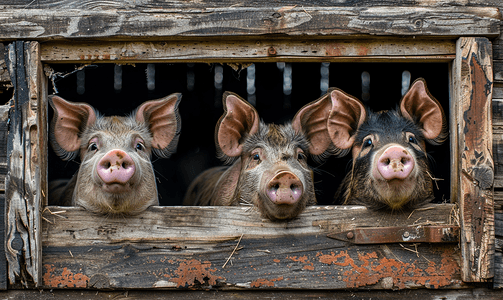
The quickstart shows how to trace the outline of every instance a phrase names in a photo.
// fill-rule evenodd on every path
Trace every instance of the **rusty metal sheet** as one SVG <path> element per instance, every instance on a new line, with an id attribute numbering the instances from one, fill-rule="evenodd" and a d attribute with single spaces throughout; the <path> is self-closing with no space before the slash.
<path id="1" fill-rule="evenodd" d="M 394 243 L 415 243 L 419 242 L 432 243 L 450 243 L 459 241 L 460 234 L 460 230 L 459 226 L 446 225 L 426 226 L 417 225 L 419 226 L 389 227 L 380 227 L 358 228 L 352 230 L 341 232 L 328 234 L 327 236 L 335 239 L 349 242 L 355 244 L 371 244 Z"/>

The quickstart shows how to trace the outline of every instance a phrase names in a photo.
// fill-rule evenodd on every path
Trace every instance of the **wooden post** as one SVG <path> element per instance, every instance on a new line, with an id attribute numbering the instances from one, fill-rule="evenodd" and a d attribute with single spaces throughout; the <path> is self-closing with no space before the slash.
<path id="1" fill-rule="evenodd" d="M 6 226 L 5 217 L 5 179 L 7 172 L 7 140 L 8 128 L 9 104 L 0 106 L 0 290 L 5 290 L 7 287 L 7 266 L 5 252 L 5 224 Z M 0 51 L 3 50 L 1 46 L 0 47 Z"/>
<path id="2" fill-rule="evenodd" d="M 454 186 L 458 186 L 456 197 L 460 208 L 462 267 L 462 279 L 467 282 L 480 282 L 487 281 L 493 277 L 494 239 L 494 216 L 493 193 L 494 169 L 492 154 L 492 136 L 491 107 L 493 82 L 492 59 L 492 50 L 490 41 L 485 38 L 460 38 L 457 42 L 456 58 L 453 64 L 453 83 L 452 106 L 457 107 L 455 115 L 457 126 L 451 129 L 457 137 L 459 159 L 459 172 Z"/>
<path id="3" fill-rule="evenodd" d="M 8 161 L 8 174 L 6 182 L 6 253 L 8 264 L 8 276 L 10 284 L 21 283 L 24 287 L 40 284 L 41 264 L 41 203 L 47 194 L 46 185 L 46 159 L 45 155 L 47 142 L 46 126 L 42 120 L 45 116 L 45 109 L 43 76 L 40 60 L 40 48 L 38 42 L 29 42 L 17 41 L 8 46 L 7 64 L 14 88 L 13 105 L 10 116 L 10 126 L 7 149 Z"/>

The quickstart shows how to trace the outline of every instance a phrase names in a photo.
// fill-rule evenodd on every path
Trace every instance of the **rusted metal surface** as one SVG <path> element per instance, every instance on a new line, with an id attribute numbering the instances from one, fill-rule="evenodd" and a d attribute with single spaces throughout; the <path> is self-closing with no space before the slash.
<path id="1" fill-rule="evenodd" d="M 434 243 L 453 243 L 459 241 L 460 231 L 459 226 L 446 225 L 434 226 L 419 226 L 391 227 L 381 227 L 359 228 L 352 230 L 342 232 L 327 234 L 328 237 L 356 244 L 370 244 L 393 243 L 415 243 L 419 242 Z"/>

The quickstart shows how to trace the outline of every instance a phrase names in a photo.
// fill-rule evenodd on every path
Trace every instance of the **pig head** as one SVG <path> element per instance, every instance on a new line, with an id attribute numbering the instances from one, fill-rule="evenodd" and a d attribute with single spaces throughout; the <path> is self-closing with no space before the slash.
<path id="1" fill-rule="evenodd" d="M 306 105 L 295 116 L 291 124 L 282 125 L 266 124 L 260 120 L 257 111 L 247 102 L 234 93 L 226 92 L 223 97 L 224 113 L 217 124 L 215 132 L 215 142 L 220 158 L 230 164 L 230 166 L 213 168 L 205 171 L 194 180 L 189 188 L 184 201 L 184 205 L 254 205 L 264 217 L 273 220 L 282 220 L 295 218 L 307 205 L 314 205 L 316 202 L 313 184 L 313 174 L 307 163 L 307 155 L 319 156 L 330 150 L 331 142 L 326 126 L 326 120 L 331 107 L 331 99 L 320 99 Z"/>
<path id="2" fill-rule="evenodd" d="M 89 105 L 84 103 L 73 103 L 57 96 L 49 96 L 49 102 L 55 111 L 50 130 L 50 141 L 55 153 L 64 160 L 70 160 L 80 154 L 81 163 L 78 172 L 67 185 L 65 191 L 53 193 L 61 199 L 53 199 L 53 204 L 64 203 L 83 207 L 94 212 L 104 214 L 135 215 L 154 205 L 158 205 L 158 197 L 153 168 L 150 159 L 152 152 L 161 157 L 168 158 L 176 149 L 181 125 L 178 110 L 178 105 L 181 98 L 181 94 L 173 94 L 164 98 L 145 102 L 131 115 L 126 117 L 115 116 L 103 117 Z"/>
<path id="3" fill-rule="evenodd" d="M 431 144 L 441 144 L 447 137 L 447 124 L 443 110 L 439 102 L 427 91 L 425 80 L 419 79 L 414 82 L 396 110 L 383 111 L 375 113 L 365 109 L 359 100 L 337 89 L 331 90 L 329 94 L 333 105 L 332 111 L 328 119 L 330 136 L 340 156 L 351 150 L 353 159 L 351 171 L 347 174 L 336 195 L 337 199 L 346 204 L 361 204 L 371 208 L 397 210 L 414 208 L 433 200 L 432 176 L 429 170 L 425 141 Z"/>

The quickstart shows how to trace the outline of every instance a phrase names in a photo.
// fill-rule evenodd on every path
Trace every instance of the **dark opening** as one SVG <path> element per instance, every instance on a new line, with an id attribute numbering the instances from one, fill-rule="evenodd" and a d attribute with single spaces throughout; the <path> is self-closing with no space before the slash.
<path id="1" fill-rule="evenodd" d="M 370 97 L 366 104 L 374 111 L 395 108 L 401 97 L 402 73 L 407 70 L 411 75 L 411 82 L 420 77 L 424 77 L 432 95 L 442 103 L 444 110 L 449 118 L 449 89 L 448 64 L 442 63 L 257 63 L 252 68 L 236 71 L 227 64 L 194 64 L 179 63 L 175 64 L 146 64 L 124 65 L 119 68 L 112 64 L 101 64 L 92 66 L 64 77 L 55 77 L 55 83 L 59 96 L 74 102 L 87 102 L 104 115 L 126 115 L 145 101 L 160 98 L 176 92 L 183 94 L 179 108 L 182 120 L 182 130 L 176 154 L 167 159 L 152 158 L 156 173 L 160 205 L 180 205 L 189 184 L 200 172 L 223 163 L 216 158 L 214 140 L 214 128 L 223 111 L 221 98 L 224 91 L 232 91 L 253 103 L 264 122 L 283 123 L 290 120 L 303 105 L 317 99 L 327 87 L 337 87 L 362 100 L 362 73 L 367 71 L 370 76 L 370 89 L 363 98 Z M 344 158 L 330 157 L 321 166 L 310 160 L 310 165 L 314 168 L 318 204 L 332 204 L 335 192 L 347 170 L 350 155 Z M 449 142 L 439 146 L 427 145 L 427 152 L 436 160 L 431 169 L 435 177 L 444 179 L 438 182 L 439 190 L 435 189 L 436 202 L 449 201 L 450 163 Z M 78 169 L 79 161 L 63 162 L 49 148 L 49 180 L 71 177 Z M 52 68 L 61 74 L 67 74 L 75 71 L 76 65 L 54 64 Z M 53 85 L 49 83 L 49 92 L 54 93 Z M 118 78 L 117 74 L 121 74 L 121 81 L 113 78 Z M 52 108 L 48 113 L 52 119 Z"/>

